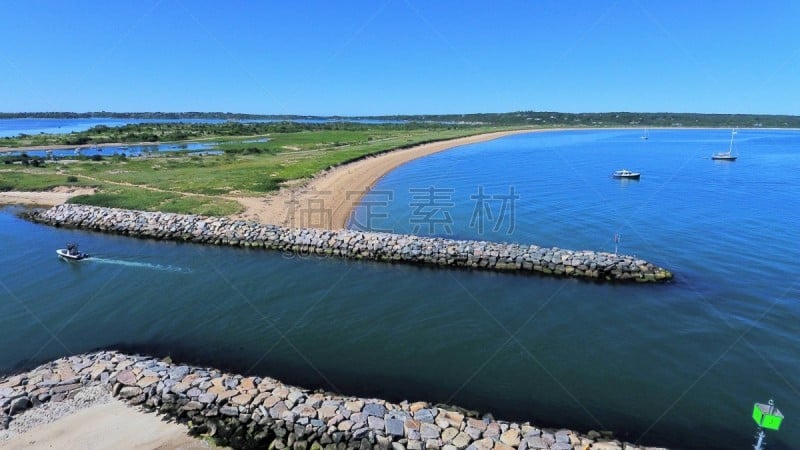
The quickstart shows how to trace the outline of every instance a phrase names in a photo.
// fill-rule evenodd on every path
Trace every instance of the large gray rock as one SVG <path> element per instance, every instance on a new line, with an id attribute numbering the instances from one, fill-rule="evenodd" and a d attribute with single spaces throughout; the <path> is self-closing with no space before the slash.
<path id="1" fill-rule="evenodd" d="M 385 423 L 384 420 L 378 417 L 372 416 L 368 416 L 368 427 L 374 430 L 378 430 L 383 431 L 385 427 Z"/>
<path id="2" fill-rule="evenodd" d="M 373 416 L 383 418 L 386 413 L 386 409 L 384 405 L 373 403 L 369 403 L 364 406 L 362 411 L 365 415 L 369 416 Z"/>
<path id="3" fill-rule="evenodd" d="M 402 437 L 404 434 L 404 421 L 400 419 L 394 418 L 387 418 L 385 421 L 385 430 L 387 434 L 398 437 Z"/>
<path id="4" fill-rule="evenodd" d="M 429 423 L 423 422 L 420 427 L 420 435 L 423 440 L 431 439 L 435 439 L 440 437 L 441 429 L 437 426 L 433 424 Z"/>
<path id="5" fill-rule="evenodd" d="M 549 450 L 573 450 L 573 446 L 571 444 L 567 443 L 560 442 L 556 442 L 549 447 Z M 593 446 L 594 450 L 598 448 Z"/>
<path id="6" fill-rule="evenodd" d="M 452 444 L 459 450 L 463 450 L 469 445 L 472 440 L 471 436 L 463 432 L 461 432 L 452 440 Z"/>
<path id="7" fill-rule="evenodd" d="M 489 438 L 485 438 L 475 441 L 467 447 L 467 450 L 492 450 L 495 444 L 493 440 Z"/>
<path id="8" fill-rule="evenodd" d="M 190 370 L 188 366 L 177 366 L 169 369 L 168 374 L 169 378 L 178 381 L 182 380 L 188 374 Z"/>
<path id="9" fill-rule="evenodd" d="M 421 409 L 414 414 L 414 419 L 421 422 L 434 423 L 435 413 L 432 409 Z"/>
<path id="10" fill-rule="evenodd" d="M 26 396 L 22 396 L 17 398 L 16 398 L 11 401 L 9 407 L 9 413 L 12 415 L 20 413 L 28 409 L 31 405 L 30 399 Z"/>
<path id="11" fill-rule="evenodd" d="M 532 436 L 524 438 L 527 444 L 528 448 L 533 449 L 547 449 L 549 446 L 547 442 L 539 436 Z"/>
<path id="12" fill-rule="evenodd" d="M 125 399 L 136 397 L 142 393 L 142 389 L 138 387 L 134 386 L 126 386 L 121 388 L 119 392 L 119 396 Z"/>
<path id="13" fill-rule="evenodd" d="M 194 411 L 198 410 L 203 409 L 204 405 L 201 403 L 197 401 L 189 401 L 188 403 L 183 406 L 183 409 L 187 411 Z"/>
<path id="14" fill-rule="evenodd" d="M 220 414 L 227 416 L 231 416 L 231 417 L 239 415 L 239 411 L 238 407 L 236 407 L 225 405 L 227 406 L 222 406 L 219 410 Z"/>
<path id="15" fill-rule="evenodd" d="M 0 397 L 12 397 L 14 394 L 14 389 L 9 387 L 4 387 L 6 388 L 0 388 Z"/>
<path id="16" fill-rule="evenodd" d="M 198 396 L 197 401 L 198 401 L 205 404 L 212 403 L 217 398 L 217 394 L 211 393 L 206 393 Z"/>

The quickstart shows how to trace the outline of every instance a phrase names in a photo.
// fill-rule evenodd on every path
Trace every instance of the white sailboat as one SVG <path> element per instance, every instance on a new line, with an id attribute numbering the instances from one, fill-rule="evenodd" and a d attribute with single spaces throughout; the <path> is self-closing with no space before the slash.
<path id="1" fill-rule="evenodd" d="M 640 137 L 640 139 L 645 140 L 649 139 L 648 130 L 648 128 L 646 128 L 645 127 L 644 132 Z"/>
<path id="2" fill-rule="evenodd" d="M 712 155 L 711 158 L 712 160 L 729 161 L 735 161 L 738 157 L 732 154 L 734 137 L 738 131 L 734 128 L 731 133 L 731 137 L 729 146 L 729 150 L 726 152 L 719 152 Z"/>

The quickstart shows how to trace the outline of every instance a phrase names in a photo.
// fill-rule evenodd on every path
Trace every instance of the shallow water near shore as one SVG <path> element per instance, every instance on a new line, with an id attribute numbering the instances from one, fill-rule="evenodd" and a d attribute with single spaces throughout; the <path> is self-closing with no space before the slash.
<path id="1" fill-rule="evenodd" d="M 423 193 L 408 188 L 453 189 L 448 201 L 436 203 L 450 214 L 452 236 L 613 251 L 615 233 L 620 234 L 620 252 L 635 254 L 676 272 L 675 282 L 653 286 L 602 284 L 566 279 L 437 269 L 289 255 L 273 252 L 148 241 L 35 225 L 16 218 L 11 207 L 0 212 L 0 242 L 5 242 L 0 283 L 0 373 L 101 346 L 143 351 L 241 372 L 275 376 L 291 384 L 365 396 L 449 403 L 548 426 L 614 430 L 621 439 L 686 448 L 744 448 L 752 444 L 751 403 L 773 397 L 787 418 L 781 431 L 769 434 L 769 448 L 793 448 L 800 439 L 800 365 L 797 358 L 800 308 L 795 264 L 799 259 L 800 131 L 741 130 L 737 136 L 738 162 L 721 164 L 707 159 L 713 151 L 727 150 L 728 130 L 654 130 L 644 142 L 636 131 L 591 130 L 515 136 L 440 153 L 406 164 L 380 180 L 374 190 L 392 192 L 393 201 L 372 208 L 386 220 L 359 218 L 374 228 L 425 234 L 428 224 L 418 221 Z M 495 218 L 511 185 L 519 196 L 512 234 L 506 222 L 496 231 L 486 215 L 483 231 L 469 225 L 475 211 L 473 198 L 482 184 Z M 53 250 L 75 240 L 95 258 L 77 263 L 58 260 Z M 623 167 L 643 172 L 639 183 L 610 179 L 610 172 Z M 447 234 L 440 222 L 433 234 Z"/>

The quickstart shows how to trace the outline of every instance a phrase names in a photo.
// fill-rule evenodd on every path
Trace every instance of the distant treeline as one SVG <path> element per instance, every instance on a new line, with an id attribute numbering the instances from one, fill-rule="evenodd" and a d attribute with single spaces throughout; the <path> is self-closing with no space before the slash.
<path id="1" fill-rule="evenodd" d="M 275 120 L 295 120 L 307 118 L 311 116 L 279 115 L 260 115 L 224 112 L 140 112 L 133 113 L 129 112 L 111 112 L 101 111 L 99 112 L 86 112 L 82 113 L 70 112 L 30 112 L 8 113 L 0 113 L 0 119 L 36 118 L 39 119 L 76 119 L 99 118 L 126 119 L 160 119 L 169 120 L 192 119 L 246 120 L 268 119 Z"/>
<path id="2" fill-rule="evenodd" d="M 223 112 L 188 112 L 174 113 L 164 112 L 118 113 L 102 111 L 98 112 L 76 113 L 70 112 L 0 113 L 0 119 L 19 118 L 98 118 L 174 120 L 189 119 L 246 120 L 268 120 L 291 121 L 307 119 L 337 120 L 341 121 L 365 119 L 417 122 L 432 122 L 456 124 L 478 124 L 502 126 L 534 125 L 548 127 L 572 126 L 579 127 L 613 127 L 617 126 L 656 127 L 741 127 L 800 128 L 800 116 L 748 114 L 649 113 L 617 112 L 595 113 L 568 113 L 533 111 L 523 111 L 504 113 L 487 113 L 424 115 L 355 116 L 260 115 Z"/>
<path id="3" fill-rule="evenodd" d="M 474 128 L 468 125 L 411 122 L 407 123 L 367 124 L 348 122 L 305 123 L 285 121 L 281 122 L 259 122 L 253 123 L 233 121 L 218 123 L 147 123 L 129 124 L 116 127 L 97 125 L 85 131 L 62 134 L 37 134 L 33 135 L 23 134 L 0 138 L 0 146 L 14 147 L 44 145 L 85 145 L 113 143 L 168 142 L 226 137 L 259 136 L 275 133 L 296 133 L 308 131 L 362 131 L 378 129 L 399 131 L 406 130 L 436 130 Z"/>
<path id="4" fill-rule="evenodd" d="M 588 113 L 570 113 L 531 111 L 520 111 L 507 113 L 488 113 L 400 116 L 377 116 L 370 119 L 383 120 L 399 120 L 462 123 L 477 123 L 500 126 L 531 125 L 554 127 L 570 126 L 577 127 L 735 127 L 800 128 L 800 116 L 779 115 L 671 113 L 645 113 L 623 112 Z"/>

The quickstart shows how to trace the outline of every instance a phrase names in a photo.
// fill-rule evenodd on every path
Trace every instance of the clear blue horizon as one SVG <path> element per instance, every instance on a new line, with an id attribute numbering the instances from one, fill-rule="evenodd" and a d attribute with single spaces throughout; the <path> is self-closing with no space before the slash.
<path id="1" fill-rule="evenodd" d="M 800 3 L 790 1 L 758 2 L 651 2 L 627 0 L 612 2 L 426 2 L 410 0 L 280 3 L 225 3 L 201 1 L 161 0 L 141 2 L 79 2 L 33 1 L 8 4 L 0 37 L 5 44 L 0 63 L 1 112 L 65 111 L 214 111 L 265 114 L 337 115 L 431 114 L 520 111 L 603 112 L 607 111 L 783 114 L 800 115 L 800 93 L 793 86 L 800 77 L 800 41 L 797 36 Z"/>

